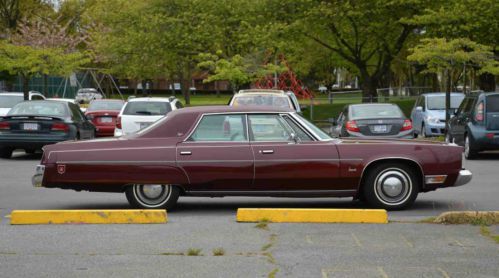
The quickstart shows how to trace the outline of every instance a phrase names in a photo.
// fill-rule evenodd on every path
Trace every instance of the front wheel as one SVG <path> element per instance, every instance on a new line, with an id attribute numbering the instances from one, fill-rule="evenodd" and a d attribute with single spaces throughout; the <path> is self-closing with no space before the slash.
<path id="1" fill-rule="evenodd" d="M 465 158 L 471 160 L 476 158 L 478 154 L 477 150 L 474 147 L 474 143 L 473 139 L 468 134 L 465 135 L 464 154 Z"/>
<path id="2" fill-rule="evenodd" d="M 365 179 L 363 194 L 369 204 L 374 207 L 390 210 L 399 210 L 410 206 L 415 200 L 419 192 L 420 184 L 417 171 L 406 165 L 402 165 L 398 163 L 383 163 L 369 170 Z"/>
<path id="3" fill-rule="evenodd" d="M 152 184 L 135 184 L 127 187 L 125 192 L 127 199 L 131 206 L 135 208 L 148 209 L 169 209 L 173 208 L 176 204 L 180 194 L 180 191 L 178 187 L 172 185 Z"/>

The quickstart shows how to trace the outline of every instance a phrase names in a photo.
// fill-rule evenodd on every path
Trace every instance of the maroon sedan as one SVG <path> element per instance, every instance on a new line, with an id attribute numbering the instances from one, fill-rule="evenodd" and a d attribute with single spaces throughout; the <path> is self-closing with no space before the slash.
<path id="1" fill-rule="evenodd" d="M 85 113 L 86 117 L 95 125 L 96 129 L 96 137 L 109 136 L 114 136 L 114 131 L 116 123 L 116 119 L 119 113 L 125 102 L 122 100 L 100 99 L 102 100 L 93 100 L 90 104 Z"/>
<path id="2" fill-rule="evenodd" d="M 217 197 L 228 196 L 345 197 L 352 197 L 367 201 L 371 206 L 389 209 L 402 209 L 412 204 L 419 193 L 466 184 L 471 180 L 472 172 L 462 169 L 462 148 L 452 144 L 412 140 L 334 139 L 293 111 L 272 108 L 213 106 L 188 108 L 173 111 L 164 118 L 136 134 L 113 139 L 102 139 L 78 142 L 66 142 L 45 147 L 43 156 L 33 178 L 33 186 L 40 187 L 107 192 L 125 192 L 130 205 L 140 208 L 172 208 L 180 195 Z"/>

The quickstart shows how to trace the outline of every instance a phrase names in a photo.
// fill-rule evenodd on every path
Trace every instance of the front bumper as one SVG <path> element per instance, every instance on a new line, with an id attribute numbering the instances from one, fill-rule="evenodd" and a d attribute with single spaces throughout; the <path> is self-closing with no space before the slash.
<path id="1" fill-rule="evenodd" d="M 35 173 L 32 178 L 32 185 L 35 187 L 42 187 L 42 185 L 45 169 L 45 165 L 37 165 L 36 168 Z"/>
<path id="2" fill-rule="evenodd" d="M 460 170 L 459 174 L 453 186 L 455 187 L 464 185 L 468 183 L 472 180 L 472 175 L 471 171 L 465 169 L 461 169 L 463 170 Z"/>

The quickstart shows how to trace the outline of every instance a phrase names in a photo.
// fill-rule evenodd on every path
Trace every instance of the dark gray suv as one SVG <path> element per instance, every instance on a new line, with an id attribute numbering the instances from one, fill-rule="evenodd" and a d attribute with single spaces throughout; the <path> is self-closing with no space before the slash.
<path id="1" fill-rule="evenodd" d="M 456 113 L 451 119 L 449 123 L 450 128 L 446 138 L 446 142 L 452 142 L 465 147 L 464 153 L 467 159 L 474 159 L 480 151 L 493 150 L 499 150 L 499 93 L 481 93 L 469 95 L 464 99 Z"/>

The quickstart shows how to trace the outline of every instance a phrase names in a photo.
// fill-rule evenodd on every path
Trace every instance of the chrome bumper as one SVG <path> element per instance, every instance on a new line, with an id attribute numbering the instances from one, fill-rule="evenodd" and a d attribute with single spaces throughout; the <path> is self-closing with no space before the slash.
<path id="1" fill-rule="evenodd" d="M 42 183 L 45 169 L 45 165 L 37 165 L 36 168 L 35 173 L 32 178 L 32 185 L 35 187 L 42 187 Z"/>
<path id="2" fill-rule="evenodd" d="M 471 171 L 463 169 L 464 170 L 460 170 L 459 175 L 456 181 L 453 186 L 460 186 L 464 185 L 468 183 L 472 180 L 472 175 Z"/>

